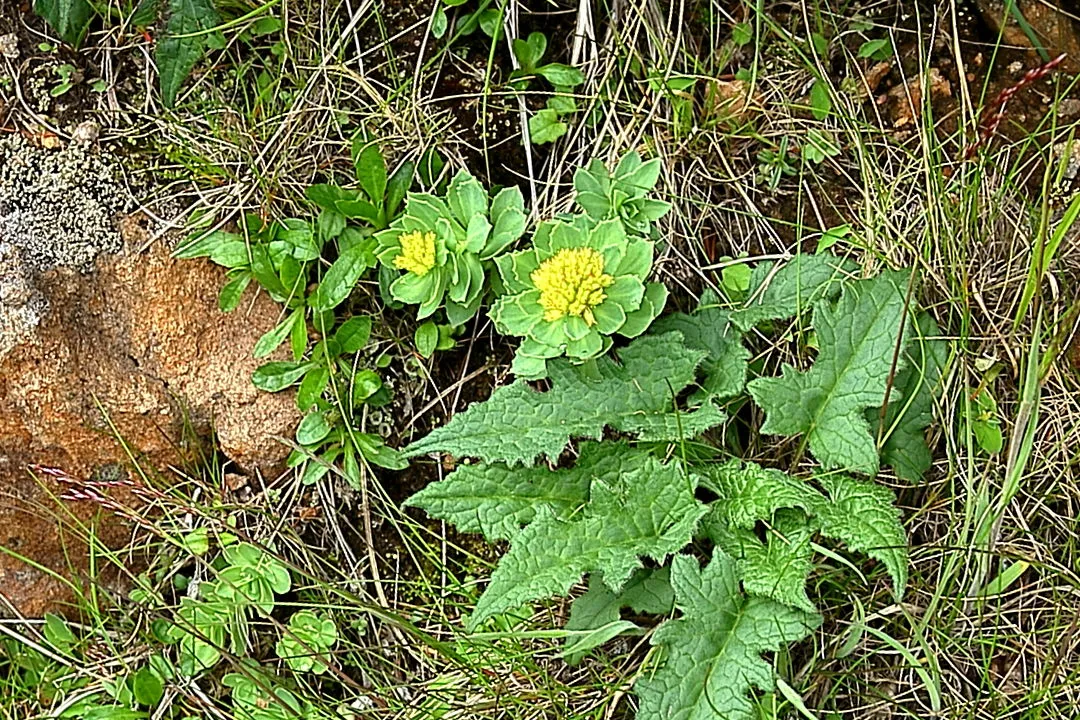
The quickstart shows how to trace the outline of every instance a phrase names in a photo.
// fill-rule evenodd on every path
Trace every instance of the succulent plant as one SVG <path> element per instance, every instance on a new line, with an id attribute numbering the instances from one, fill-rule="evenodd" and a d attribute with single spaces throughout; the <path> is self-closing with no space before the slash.
<path id="1" fill-rule="evenodd" d="M 569 222 L 561 220 L 542 224 L 534 236 L 532 249 L 495 258 L 505 291 L 489 312 L 499 332 L 524 338 L 515 355 L 512 371 L 527 380 L 546 376 L 546 360 L 563 355 L 583 363 L 604 354 L 611 347 L 613 334 L 634 337 L 643 333 L 662 310 L 667 298 L 667 289 L 662 283 L 645 283 L 653 262 L 653 242 L 627 234 L 620 220 L 610 219 L 595 224 L 584 216 Z"/>
<path id="2" fill-rule="evenodd" d="M 522 236 L 526 222 L 522 195 L 517 188 L 505 188 L 491 198 L 479 181 L 463 169 L 450 181 L 445 198 L 426 193 L 410 193 L 406 198 L 404 214 L 394 221 L 389 228 L 376 234 L 378 258 L 387 269 L 402 273 L 389 284 L 390 297 L 403 303 L 419 305 L 418 320 L 429 316 L 445 305 L 448 320 L 453 325 L 460 325 L 475 315 L 487 289 L 485 264 Z"/>
<path id="3" fill-rule="evenodd" d="M 630 152 L 621 159 L 613 172 L 609 172 L 601 160 L 593 159 L 587 167 L 576 171 L 574 177 L 577 203 L 594 222 L 615 218 L 622 222 L 627 231 L 648 237 L 652 234 L 652 223 L 665 215 L 670 208 L 670 203 L 646 197 L 656 184 L 662 165 L 658 158 L 643 162 L 637 152 Z"/>

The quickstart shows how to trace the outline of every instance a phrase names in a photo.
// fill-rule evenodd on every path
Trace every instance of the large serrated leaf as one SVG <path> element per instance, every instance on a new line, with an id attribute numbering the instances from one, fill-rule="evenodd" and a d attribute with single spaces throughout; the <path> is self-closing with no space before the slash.
<path id="1" fill-rule="evenodd" d="M 793 317 L 811 308 L 821 300 L 834 298 L 840 293 L 843 281 L 858 269 L 852 261 L 827 254 L 821 255 L 798 254 L 777 269 L 775 263 L 759 263 L 752 272 L 749 298 L 743 307 L 731 312 L 730 319 L 736 326 L 745 331 L 762 322 Z"/>
<path id="2" fill-rule="evenodd" d="M 781 377 L 756 379 L 748 384 L 753 399 L 767 412 L 761 432 L 767 434 L 806 434 L 810 449 L 821 464 L 830 469 L 841 468 L 876 474 L 879 464 L 877 443 L 866 417 L 866 408 L 881 406 L 893 367 L 894 350 L 900 333 L 908 336 L 909 315 L 905 306 L 905 291 L 908 273 L 887 271 L 875 278 L 848 284 L 834 306 L 823 300 L 814 309 L 814 324 L 821 350 L 810 371 L 801 372 L 790 366 L 785 366 Z M 904 360 L 901 356 L 897 367 L 902 369 Z"/>
<path id="3" fill-rule="evenodd" d="M 548 509 L 555 517 L 567 519 L 586 502 L 592 482 L 598 480 L 612 484 L 617 483 L 621 475 L 642 463 L 646 455 L 644 451 L 633 449 L 624 443 L 610 444 L 584 443 L 577 463 L 571 468 L 553 471 L 544 466 L 532 468 L 510 468 L 502 464 L 463 465 L 443 480 L 430 484 L 407 500 L 406 505 L 423 509 L 431 516 L 452 522 L 460 531 L 482 533 L 490 541 L 510 539 L 525 525 L 531 522 L 541 508 Z"/>
<path id="4" fill-rule="evenodd" d="M 719 547 L 736 559 L 739 577 L 746 592 L 751 595 L 771 598 L 783 604 L 813 613 L 817 610 L 806 594 L 806 581 L 812 569 L 812 549 L 810 543 L 814 530 L 804 513 L 793 510 L 783 510 L 778 513 L 776 519 L 768 529 L 765 543 L 761 542 L 753 531 L 716 522 L 709 523 L 708 534 Z"/>
<path id="5" fill-rule="evenodd" d="M 907 537 L 900 519 L 900 512 L 895 508 L 893 493 L 888 489 L 869 481 L 858 480 L 842 475 L 829 475 L 817 478 L 830 496 L 830 501 L 822 504 L 815 510 L 815 519 L 822 534 L 842 541 L 853 550 L 863 552 L 881 562 L 890 574 L 896 596 L 902 598 L 906 586 L 908 571 Z"/>
<path id="6" fill-rule="evenodd" d="M 929 314 L 923 313 L 916 320 L 917 334 L 909 343 L 908 366 L 897 374 L 884 419 L 885 436 L 881 453 L 883 462 L 893 467 L 899 477 L 912 482 L 917 482 L 932 465 L 932 457 L 925 441 L 925 430 L 933 420 L 933 406 L 946 361 L 947 349 L 945 341 L 938 339 L 941 331 Z M 870 408 L 867 412 L 872 428 L 881 421 L 879 408 Z"/>
<path id="7" fill-rule="evenodd" d="M 203 55 L 205 46 L 205 33 L 220 24 L 220 19 L 211 0 L 169 0 L 169 18 L 166 28 L 166 37 L 158 43 L 155 56 L 159 77 L 163 105 L 168 108 L 172 107 L 183 83 Z"/>
<path id="8" fill-rule="evenodd" d="M 641 566 L 641 555 L 659 562 L 689 543 L 699 520 L 708 509 L 693 496 L 697 478 L 688 478 L 678 463 L 664 464 L 646 455 L 638 467 L 622 473 L 617 483 L 592 482 L 589 501 L 582 510 L 567 519 L 559 518 L 548 508 L 541 508 L 533 522 L 512 538 L 509 552 L 500 561 L 470 620 L 471 628 L 492 616 L 535 600 L 555 595 L 565 596 L 585 573 L 603 572 L 605 584 L 618 593 L 635 570 Z"/>
<path id="9" fill-rule="evenodd" d="M 758 521 L 770 521 L 777 510 L 784 508 L 798 508 L 809 512 L 825 498 L 811 485 L 780 470 L 763 468 L 755 463 L 732 460 L 722 464 L 712 466 L 706 471 L 704 485 L 715 492 L 718 497 L 712 504 L 711 517 L 737 528 L 753 529 Z"/>
<path id="10" fill-rule="evenodd" d="M 651 326 L 654 334 L 677 331 L 682 334 L 687 347 L 707 352 L 707 356 L 702 366 L 705 377 L 701 388 L 705 395 L 720 398 L 730 397 L 742 392 L 745 383 L 750 353 L 742 344 L 740 331 L 730 322 L 729 314 L 718 307 L 719 300 L 714 293 L 708 292 L 702 296 L 698 309 L 691 315 L 675 313 L 659 319 Z"/>
<path id="11" fill-rule="evenodd" d="M 595 375 L 586 367 L 576 366 L 563 359 L 549 361 L 552 389 L 537 393 L 524 380 L 496 390 L 489 400 L 475 405 L 404 450 L 406 458 L 440 450 L 460 457 L 479 457 L 485 461 L 530 464 L 541 454 L 554 461 L 573 437 L 600 439 L 606 425 L 644 440 L 669 441 L 693 437 L 723 421 L 724 415 L 709 402 L 695 410 L 678 411 L 675 407 L 676 396 L 692 382 L 705 353 L 685 347 L 678 332 L 638 338 L 619 353 L 621 365 L 604 356 L 595 362 Z"/>
<path id="12" fill-rule="evenodd" d="M 703 571 L 695 558 L 683 555 L 677 556 L 672 563 L 672 583 L 678 608 L 684 614 L 681 618 L 665 623 L 653 636 L 653 643 L 664 648 L 660 665 L 654 671 L 643 673 L 633 689 L 641 700 L 636 720 L 746 720 L 752 717 L 753 705 L 747 694 L 754 688 L 767 692 L 774 688 L 774 670 L 760 657 L 762 652 L 775 651 L 785 644 L 802 640 L 821 622 L 818 616 L 784 606 L 764 598 L 748 598 L 739 591 L 734 561 L 718 550 Z"/>

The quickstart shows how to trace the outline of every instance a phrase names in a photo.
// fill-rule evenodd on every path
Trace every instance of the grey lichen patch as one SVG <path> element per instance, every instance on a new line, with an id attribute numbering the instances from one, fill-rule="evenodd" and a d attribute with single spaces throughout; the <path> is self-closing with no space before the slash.
<path id="1" fill-rule="evenodd" d="M 15 246 L 31 270 L 42 271 L 59 265 L 87 270 L 99 253 L 116 253 L 122 248 L 122 240 L 117 227 L 117 218 L 132 205 L 119 165 L 100 154 L 73 143 L 58 151 L 34 147 L 17 135 L 0 140 L 0 240 Z"/>
<path id="2" fill-rule="evenodd" d="M 74 143 L 58 151 L 36 147 L 17 135 L 0 139 L 0 357 L 26 337 L 39 323 L 47 304 L 35 285 L 35 276 L 51 268 L 62 266 L 88 271 L 98 254 L 119 252 L 124 245 L 116 222 L 132 203 L 119 166 L 106 157 Z"/>

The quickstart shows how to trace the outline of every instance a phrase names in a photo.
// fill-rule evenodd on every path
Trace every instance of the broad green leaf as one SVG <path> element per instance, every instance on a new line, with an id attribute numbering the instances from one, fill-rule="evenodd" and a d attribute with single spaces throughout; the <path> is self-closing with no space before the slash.
<path id="1" fill-rule="evenodd" d="M 361 243 L 347 247 L 326 272 L 311 299 L 310 303 L 313 308 L 324 310 L 333 309 L 342 303 L 353 290 L 364 271 L 373 265 L 375 260 L 372 250 L 367 244 Z"/>
<path id="2" fill-rule="evenodd" d="M 338 343 L 341 353 L 355 353 L 362 349 L 367 343 L 370 337 L 372 322 L 371 318 L 366 316 L 355 316 L 342 323 L 334 333 L 334 340 Z"/>
<path id="3" fill-rule="evenodd" d="M 824 498 L 817 490 L 807 483 L 780 470 L 763 468 L 755 463 L 734 459 L 719 465 L 710 466 L 705 469 L 703 485 L 717 494 L 718 498 L 711 505 L 710 521 L 716 520 L 736 528 L 752 530 L 759 521 L 771 522 L 777 510 L 788 508 L 798 508 L 810 513 Z"/>
<path id="4" fill-rule="evenodd" d="M 687 348 L 678 333 L 641 337 L 619 352 L 621 366 L 608 357 L 598 358 L 592 367 L 576 366 L 563 359 L 548 361 L 552 389 L 540 393 L 521 380 L 495 391 L 490 398 L 453 417 L 450 422 L 405 449 L 406 458 L 441 450 L 460 457 L 478 457 L 489 462 L 531 464 L 540 455 L 556 460 L 572 437 L 601 438 L 605 426 L 649 440 L 674 440 L 693 437 L 723 421 L 723 414 L 709 402 L 694 410 L 675 411 L 674 403 L 680 392 L 690 384 L 705 353 Z"/>
<path id="5" fill-rule="evenodd" d="M 745 384 L 750 353 L 741 343 L 741 333 L 730 321 L 728 313 L 717 306 L 719 299 L 711 292 L 703 295 L 697 311 L 691 315 L 675 313 L 659 319 L 652 325 L 652 332 L 657 334 L 675 331 L 682 333 L 686 346 L 709 353 L 701 366 L 705 376 L 702 386 L 704 395 L 722 398 L 731 397 L 741 392 Z"/>
<path id="6" fill-rule="evenodd" d="M 633 689 L 641 700 L 637 720 L 750 720 L 753 716 L 753 704 L 748 696 L 754 688 L 769 693 L 775 686 L 773 668 L 759 656 L 764 652 L 775 652 L 783 646 L 803 639 L 821 622 L 818 616 L 784 606 L 764 598 L 748 598 L 739 591 L 734 561 L 718 551 L 703 571 L 694 557 L 679 555 L 673 560 L 671 573 L 677 606 L 683 616 L 661 626 L 652 638 L 652 643 L 663 648 L 660 664 L 655 670 L 642 673 Z"/>
<path id="7" fill-rule="evenodd" d="M 411 162 L 404 162 L 390 177 L 387 184 L 384 205 L 386 220 L 389 221 L 394 217 L 412 182 L 416 166 Z"/>
<path id="8" fill-rule="evenodd" d="M 199 236 L 193 236 L 186 242 L 180 245 L 173 253 L 173 257 L 180 259 L 188 259 L 211 256 L 217 247 L 230 243 L 243 243 L 243 237 L 235 233 L 218 230 Z"/>
<path id="9" fill-rule="evenodd" d="M 306 414 L 299 424 L 296 431 L 296 440 L 300 445 L 309 446 L 315 445 L 327 437 L 332 429 L 325 412 L 316 411 Z"/>
<path id="10" fill-rule="evenodd" d="M 238 306 L 242 298 L 243 294 L 253 277 L 251 273 L 246 271 L 234 277 L 224 284 L 219 294 L 219 309 L 223 312 L 231 312 Z"/>
<path id="11" fill-rule="evenodd" d="M 641 555 L 660 562 L 689 543 L 700 518 L 708 509 L 693 496 L 694 479 L 686 477 L 679 463 L 662 464 L 652 456 L 645 456 L 640 466 L 622 473 L 617 484 L 596 481 L 591 484 L 589 501 L 582 510 L 567 519 L 559 518 L 549 508 L 540 508 L 532 523 L 511 539 L 510 550 L 500 561 L 469 622 L 474 628 L 485 619 L 535 600 L 555 595 L 565 596 L 586 572 L 604 572 L 604 582 L 615 591 L 620 591 L 634 571 L 641 566 Z"/>
<path id="12" fill-rule="evenodd" d="M 799 511 L 786 510 L 777 514 L 776 521 L 769 526 L 764 545 L 752 530 L 715 523 L 709 523 L 709 535 L 719 547 L 736 560 L 739 576 L 747 593 L 754 596 L 768 597 L 780 603 L 812 613 L 817 610 L 806 594 L 806 583 L 812 569 L 812 549 L 810 543 L 814 531 L 805 514 Z"/>
<path id="13" fill-rule="evenodd" d="M 577 86 L 585 82 L 585 76 L 578 68 L 559 63 L 552 63 L 536 68 L 536 73 L 544 78 L 554 86 L 564 88 L 569 88 Z"/>
<path id="14" fill-rule="evenodd" d="M 448 28 L 448 18 L 444 8 L 440 5 L 437 5 L 431 23 L 431 30 L 432 36 L 438 39 L 442 38 L 445 34 Z"/>
<path id="15" fill-rule="evenodd" d="M 818 480 L 830 496 L 830 500 L 816 508 L 815 518 L 822 534 L 842 541 L 853 550 L 865 553 L 883 564 L 891 576 L 897 598 L 902 598 L 906 586 L 908 570 L 908 547 L 906 534 L 900 519 L 900 513 L 894 505 L 895 498 L 889 489 L 869 481 L 859 480 L 841 475 L 820 476 Z"/>
<path id="16" fill-rule="evenodd" d="M 917 334 L 910 340 L 907 353 L 908 365 L 896 375 L 884 420 L 885 439 L 882 448 L 882 461 L 894 468 L 898 476 L 911 482 L 917 482 L 932 465 L 932 457 L 926 443 L 925 430 L 933 420 L 933 406 L 947 358 L 947 347 L 944 340 L 938 339 L 941 331 L 930 315 L 924 312 L 917 319 Z M 872 427 L 876 427 L 881 421 L 879 408 L 869 408 L 866 413 Z"/>
<path id="17" fill-rule="evenodd" d="M 276 326 L 261 336 L 254 347 L 253 354 L 255 358 L 262 358 L 274 352 L 289 335 L 297 323 L 302 323 L 304 316 L 304 309 L 297 309 Z"/>
<path id="18" fill-rule="evenodd" d="M 147 666 L 137 671 L 132 679 L 132 689 L 135 700 L 141 705 L 150 706 L 156 706 L 163 696 L 163 684 L 159 675 Z"/>
<path id="19" fill-rule="evenodd" d="M 827 118 L 832 109 L 832 101 L 828 81 L 823 78 L 819 78 L 814 83 L 810 92 L 810 105 L 813 116 L 818 120 L 823 120 Z"/>
<path id="20" fill-rule="evenodd" d="M 93 11 L 92 7 L 87 0 L 36 0 L 34 4 L 34 12 L 47 21 L 49 25 L 63 41 L 77 48 L 80 44 L 88 28 Z"/>
<path id="21" fill-rule="evenodd" d="M 203 527 L 199 527 L 184 535 L 181 539 L 181 544 L 185 550 L 197 556 L 201 556 L 208 552 L 210 547 L 210 542 L 207 528 Z"/>
<path id="22" fill-rule="evenodd" d="M 610 484 L 617 483 L 621 475 L 644 462 L 646 453 L 622 443 L 607 445 L 584 443 L 580 457 L 574 467 L 552 471 L 545 466 L 513 469 L 501 464 L 462 465 L 443 480 L 430 484 L 407 500 L 405 505 L 424 509 L 430 516 L 452 522 L 459 531 L 481 533 L 491 542 L 513 537 L 543 509 L 558 518 L 567 519 L 586 502 L 592 482 L 599 479 Z"/>
<path id="23" fill-rule="evenodd" d="M 767 415 L 760 431 L 765 434 L 806 434 L 810 449 L 819 462 L 828 469 L 843 468 L 875 475 L 879 466 L 877 443 L 865 415 L 866 408 L 881 406 L 893 368 L 894 349 L 900 332 L 909 337 L 909 314 L 905 306 L 906 272 L 887 271 L 875 278 L 848 284 L 835 306 L 823 301 L 815 307 L 814 319 L 820 350 L 812 369 L 803 372 L 786 365 L 781 377 L 757 379 L 749 383 L 749 392 Z"/>
<path id="24" fill-rule="evenodd" d="M 240 268 L 248 265 L 250 261 L 249 248 L 248 244 L 242 240 L 230 240 L 217 245 L 210 251 L 209 256 L 211 261 L 230 269 Z"/>
<path id="25" fill-rule="evenodd" d="M 167 109 L 172 107 L 183 83 L 203 55 L 206 38 L 205 32 L 220 24 L 220 19 L 211 0 L 169 0 L 169 18 L 166 28 L 166 36 L 158 42 L 155 57 L 158 69 L 163 104 Z"/>
<path id="26" fill-rule="evenodd" d="M 298 390 L 296 398 L 297 407 L 304 412 L 312 408 L 321 397 L 327 386 L 329 379 L 329 370 L 324 367 L 315 367 L 306 372 Z"/>
<path id="27" fill-rule="evenodd" d="M 775 263 L 760 263 L 752 270 L 749 298 L 743 307 L 731 312 L 730 319 L 739 328 L 745 331 L 762 322 L 793 317 L 813 307 L 819 300 L 836 297 L 840 293 L 843 283 L 858 268 L 853 262 L 830 255 L 798 254 L 777 269 Z"/>
<path id="28" fill-rule="evenodd" d="M 69 653 L 78 642 L 78 638 L 72 631 L 64 619 L 54 613 L 46 613 L 44 619 L 43 634 L 50 645 L 64 653 Z"/>

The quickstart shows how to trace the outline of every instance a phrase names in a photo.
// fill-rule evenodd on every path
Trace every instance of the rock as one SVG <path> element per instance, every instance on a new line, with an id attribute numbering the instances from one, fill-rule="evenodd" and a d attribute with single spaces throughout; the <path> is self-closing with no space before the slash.
<path id="1" fill-rule="evenodd" d="M 1080 35 L 1069 13 L 1075 13 L 1075 4 L 1058 0 L 1015 0 L 1016 6 L 1051 57 L 1064 53 L 1068 55 L 1066 64 L 1072 72 L 1080 68 Z M 1032 47 L 1031 40 L 1007 8 L 1004 0 L 976 0 L 976 5 L 986 21 L 996 32 L 1000 32 L 1004 43 L 1021 47 Z"/>
<path id="2" fill-rule="evenodd" d="M 742 80 L 728 80 L 710 79 L 706 87 L 704 113 L 711 118 L 733 126 L 739 126 L 747 123 L 760 113 L 765 103 L 761 93 L 756 93 L 751 97 L 751 84 Z"/>
<path id="3" fill-rule="evenodd" d="M 878 99 L 878 103 L 886 106 L 894 127 L 899 129 L 912 125 L 915 120 L 921 117 L 923 106 L 923 77 L 911 78 L 907 83 L 895 86 L 889 92 Z M 927 73 L 930 99 L 931 103 L 951 96 L 952 92 L 951 84 L 937 68 L 930 68 Z"/>
<path id="4" fill-rule="evenodd" d="M 0 514 L 0 545 L 80 583 L 85 583 L 88 565 L 85 546 L 68 526 L 97 519 L 97 538 L 110 547 L 121 547 L 128 539 L 132 529 L 96 502 L 55 502 L 66 486 L 56 480 L 65 474 L 81 480 L 129 476 L 136 479 L 132 457 L 158 489 L 170 482 L 169 467 L 181 465 L 208 439 L 212 423 L 222 451 L 245 471 L 278 472 L 290 450 L 274 438 L 290 435 L 300 416 L 290 395 L 261 393 L 251 383 L 250 374 L 262 361 L 251 357 L 255 341 L 278 321 L 279 309 L 267 296 L 249 288 L 238 309 L 229 315 L 218 311 L 217 297 L 225 271 L 206 261 L 174 261 L 162 241 L 153 242 L 133 219 L 122 224 L 124 253 L 99 256 L 88 271 L 57 264 L 41 272 L 13 260 L 12 243 L 0 263 L 0 286 L 21 299 L 24 314 L 38 313 L 0 355 Z M 36 617 L 72 597 L 65 584 L 0 551 L 0 616 L 8 609 Z M 121 490 L 116 500 L 138 508 L 136 497 Z M 35 465 L 58 469 L 59 473 L 27 471 Z M 0 305 L 0 331 L 3 323 L 5 305 Z"/>

